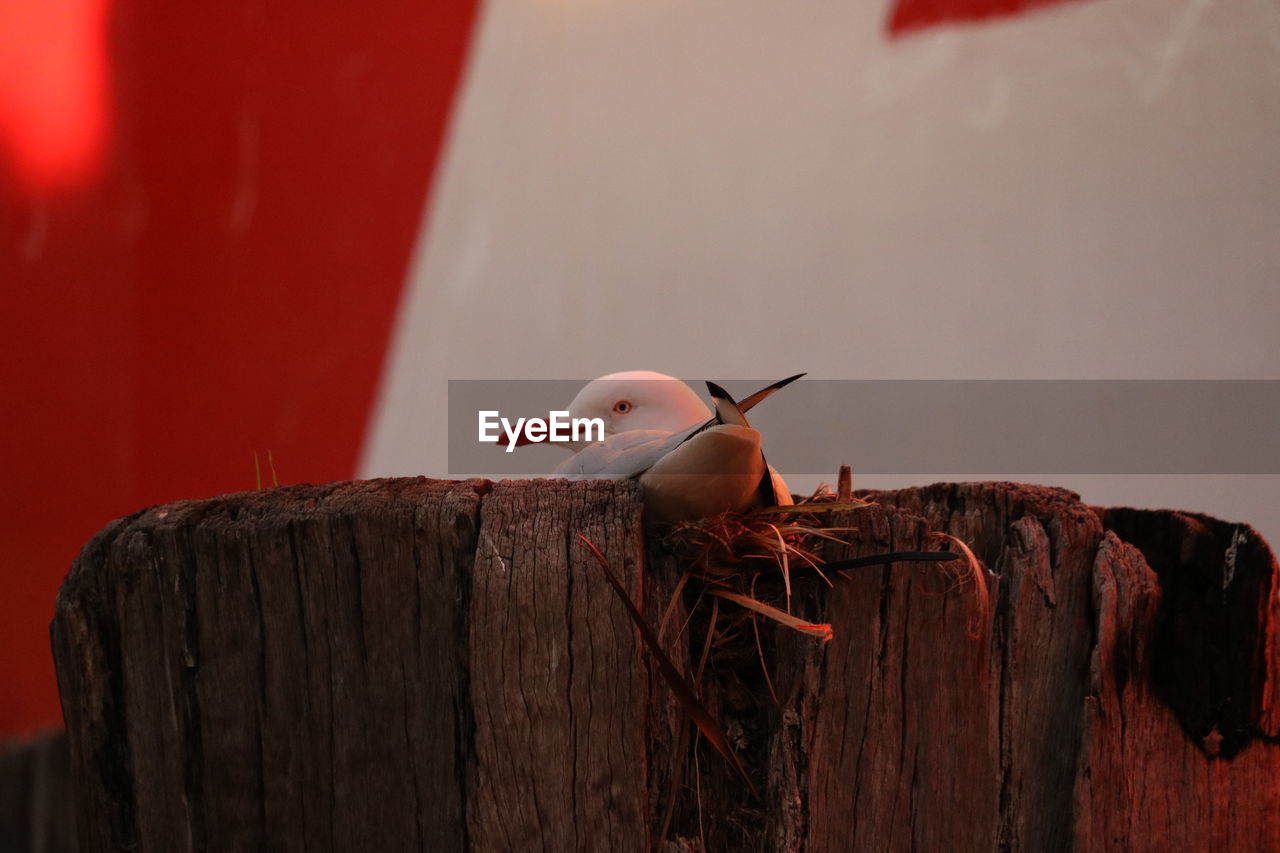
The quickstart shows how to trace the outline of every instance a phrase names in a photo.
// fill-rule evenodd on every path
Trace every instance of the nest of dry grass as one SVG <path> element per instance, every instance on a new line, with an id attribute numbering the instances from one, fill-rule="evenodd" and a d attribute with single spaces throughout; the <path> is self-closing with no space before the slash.
<path id="1" fill-rule="evenodd" d="M 678 597 L 689 583 L 699 584 L 700 591 L 827 642 L 834 634 L 830 624 L 809 622 L 792 615 L 791 600 L 795 576 L 814 576 L 829 586 L 858 566 L 922 560 L 936 561 L 950 581 L 949 590 L 973 583 L 981 606 L 974 621 L 985 618 L 986 586 L 983 571 L 966 544 L 946 534 L 932 534 L 935 541 L 955 546 L 958 551 L 898 552 L 859 559 L 825 562 L 821 554 L 826 543 L 850 544 L 845 538 L 857 528 L 851 524 L 831 524 L 837 513 L 843 518 L 874 503 L 833 492 L 824 484 L 811 496 L 793 505 L 762 508 L 744 513 L 726 513 L 701 520 L 676 524 L 666 533 L 663 542 L 687 567 L 676 591 Z"/>

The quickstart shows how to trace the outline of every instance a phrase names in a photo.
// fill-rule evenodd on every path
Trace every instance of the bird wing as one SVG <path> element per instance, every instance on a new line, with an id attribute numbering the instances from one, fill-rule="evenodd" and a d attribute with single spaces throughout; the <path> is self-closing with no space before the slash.
<path id="1" fill-rule="evenodd" d="M 780 487 L 781 476 L 767 464 L 762 450 L 757 449 L 763 470 L 756 487 L 757 501 L 767 507 L 791 502 L 789 491 L 785 489 L 785 483 Z M 741 404 L 737 403 L 727 391 L 714 382 L 707 381 L 706 384 L 715 404 L 715 420 L 723 424 L 732 424 L 744 427 L 749 427 Z M 753 394 L 752 398 L 763 399 L 773 392 L 799 377 L 791 377 Z"/>
<path id="2" fill-rule="evenodd" d="M 741 422 L 745 423 L 745 412 L 777 391 L 807 374 L 801 373 L 782 379 L 751 394 L 739 404 L 735 404 Z M 719 423 L 723 423 L 720 410 L 717 408 L 716 414 L 704 423 L 697 425 L 686 432 L 682 441 L 687 440 L 694 435 Z M 718 393 L 728 396 L 721 387 L 717 385 Z M 713 399 L 717 391 L 712 391 Z M 709 387 L 715 383 L 708 383 Z"/>
<path id="3" fill-rule="evenodd" d="M 638 476 L 682 442 L 689 431 L 671 432 L 660 430 L 632 430 L 614 434 L 581 450 L 557 466 L 553 473 L 554 477 L 578 480 L 585 479 L 620 479 Z"/>
<path id="4" fill-rule="evenodd" d="M 778 381 L 757 391 L 740 401 L 738 405 L 743 413 L 747 412 L 757 404 L 765 399 L 776 391 L 788 385 L 806 375 L 805 373 L 800 373 Z"/>
<path id="5" fill-rule="evenodd" d="M 686 442 L 676 445 L 641 475 L 647 517 L 658 521 L 673 521 L 705 517 L 727 511 L 742 511 L 754 504 L 762 475 L 766 476 L 766 467 L 760 449 L 761 438 L 758 431 L 739 424 L 718 424 Z"/>

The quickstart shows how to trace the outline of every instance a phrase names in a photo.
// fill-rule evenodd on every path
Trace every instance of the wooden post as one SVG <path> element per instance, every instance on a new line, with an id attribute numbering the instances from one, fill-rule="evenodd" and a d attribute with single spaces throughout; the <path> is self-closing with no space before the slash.
<path id="1" fill-rule="evenodd" d="M 67 740 L 63 732 L 47 732 L 36 735 L 0 741 L 0 850 L 18 853 L 72 853 L 75 849 L 75 816 L 70 791 Z"/>
<path id="2" fill-rule="evenodd" d="M 987 590 L 927 563 L 857 569 L 828 586 L 796 577 L 792 612 L 834 625 L 835 638 L 826 645 L 782 627 L 722 635 L 698 685 L 762 794 L 757 801 L 701 738 L 691 737 L 617 597 L 575 537 L 580 531 L 599 547 L 656 627 L 684 567 L 657 536 L 646 534 L 634 483 L 433 481 L 420 478 L 290 487 L 153 508 L 110 524 L 85 549 L 60 592 L 52 636 L 70 743 L 82 848 L 383 850 L 1079 850 L 1280 849 L 1280 714 L 1277 710 L 1276 561 L 1254 530 L 1197 515 L 1092 509 L 1064 490 L 1004 483 L 948 484 L 872 495 L 880 506 L 846 512 L 838 522 L 856 528 L 827 558 L 934 547 L 933 530 L 966 541 L 985 567 Z M 704 644 L 708 606 L 688 587 L 664 633 L 675 663 L 690 672 Z"/>

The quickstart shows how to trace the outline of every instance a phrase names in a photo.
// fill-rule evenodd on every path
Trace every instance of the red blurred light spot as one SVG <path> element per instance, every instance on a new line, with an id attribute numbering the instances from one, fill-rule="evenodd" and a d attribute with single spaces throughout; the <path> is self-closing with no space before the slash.
<path id="1" fill-rule="evenodd" d="M 0 0 L 0 142 L 19 181 L 29 189 L 46 191 L 64 189 L 90 178 L 102 164 L 107 128 L 105 27 L 109 0 Z"/>

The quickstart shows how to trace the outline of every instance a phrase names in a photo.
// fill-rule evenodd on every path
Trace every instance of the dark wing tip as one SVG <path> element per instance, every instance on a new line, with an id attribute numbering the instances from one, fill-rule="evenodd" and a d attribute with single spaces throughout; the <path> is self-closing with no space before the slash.
<path id="1" fill-rule="evenodd" d="M 711 396 L 716 399 L 720 399 L 734 402 L 732 396 L 721 386 L 714 382 L 707 380 L 706 385 Z"/>
<path id="2" fill-rule="evenodd" d="M 776 390 L 782 388 L 807 375 L 807 373 L 798 373 L 776 382 L 769 386 L 768 387 L 769 390 Z"/>

